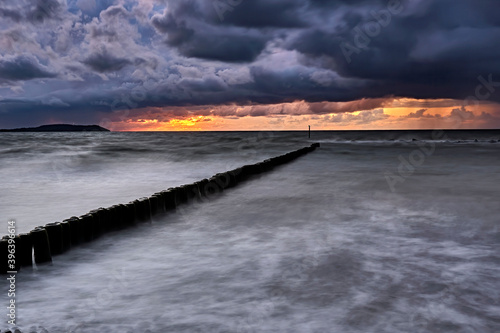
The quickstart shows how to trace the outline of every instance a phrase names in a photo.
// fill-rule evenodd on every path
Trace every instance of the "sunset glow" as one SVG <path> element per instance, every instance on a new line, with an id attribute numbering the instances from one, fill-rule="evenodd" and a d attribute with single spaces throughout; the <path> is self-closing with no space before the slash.
<path id="1" fill-rule="evenodd" d="M 234 105 L 213 107 L 213 106 L 198 107 L 191 110 L 187 108 L 149 109 L 130 110 L 131 117 L 124 121 L 118 120 L 106 125 L 116 131 L 205 131 L 238 130 L 305 130 L 310 124 L 314 130 L 352 130 L 381 129 L 429 129 L 444 128 L 453 129 L 496 128 L 500 126 L 500 105 L 495 103 L 465 105 L 461 100 L 422 100 L 406 98 L 389 98 L 384 100 L 365 100 L 337 103 L 333 102 L 313 103 L 299 102 L 252 106 L 242 106 Z"/>
<path id="2" fill-rule="evenodd" d="M 208 122 L 213 120 L 209 117 L 199 116 L 196 117 L 192 117 L 185 119 L 174 119 L 170 120 L 168 124 L 176 130 L 201 130 L 200 124 L 204 122 Z"/>

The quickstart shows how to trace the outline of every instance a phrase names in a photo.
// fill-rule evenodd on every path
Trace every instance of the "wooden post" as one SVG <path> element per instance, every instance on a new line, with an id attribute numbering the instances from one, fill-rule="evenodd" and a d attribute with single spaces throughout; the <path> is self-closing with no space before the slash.
<path id="1" fill-rule="evenodd" d="M 309 124 L 309 130 L 308 137 L 311 138 L 311 127 Z"/>
<path id="2" fill-rule="evenodd" d="M 30 233 L 33 244 L 34 255 L 35 263 L 38 264 L 49 262 L 52 262 L 52 256 L 51 256 L 49 240 L 48 235 L 46 229 L 38 227 L 33 230 Z"/>

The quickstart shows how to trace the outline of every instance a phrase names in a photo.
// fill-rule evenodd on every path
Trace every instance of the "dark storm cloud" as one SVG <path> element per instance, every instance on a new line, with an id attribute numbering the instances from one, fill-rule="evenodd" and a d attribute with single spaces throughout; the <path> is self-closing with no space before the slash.
<path id="1" fill-rule="evenodd" d="M 113 56 L 106 52 L 96 53 L 91 55 L 82 62 L 87 65 L 94 70 L 101 73 L 117 71 L 131 63 L 128 59 Z"/>
<path id="2" fill-rule="evenodd" d="M 266 0 L 240 1 L 218 1 L 213 2 L 213 9 L 217 15 L 212 16 L 212 22 L 215 23 L 251 28 L 292 28 L 303 27 L 307 25 L 300 13 L 301 9 L 305 5 L 304 1 L 298 0 L 284 0 L 270 1 Z"/>
<path id="3" fill-rule="evenodd" d="M 0 59 L 0 79 L 15 81 L 22 80 L 29 80 L 37 78 L 51 78 L 57 75 L 46 70 L 40 65 L 36 59 L 30 56 L 22 55 L 14 58 L 8 58 Z"/>
<path id="4" fill-rule="evenodd" d="M 0 5 L 0 34 L 13 37 L 0 39 L 0 100 L 18 100 L 24 103 L 0 104 L 0 117 L 12 117 L 20 109 L 27 114 L 53 106 L 63 110 L 95 115 L 97 112 L 116 111 L 118 103 L 124 109 L 175 106 L 248 104 L 253 105 L 294 101 L 320 102 L 331 101 L 343 102 L 397 96 L 422 99 L 447 99 L 437 103 L 460 107 L 456 100 L 463 100 L 472 96 L 477 102 L 500 101 L 500 5 L 497 0 L 272 0 L 134 0 L 120 1 L 70 0 L 4 0 Z M 424 100 L 418 108 L 431 108 Z M 422 111 L 414 116 L 427 117 Z M 260 110 L 251 114 L 266 114 Z M 37 100 L 27 99 L 38 95 Z M 328 110 L 318 110 L 319 115 Z M 375 102 L 373 108 L 381 107 Z"/>
<path id="5" fill-rule="evenodd" d="M 173 7 L 163 16 L 155 16 L 152 21 L 156 28 L 167 35 L 167 42 L 185 56 L 224 61 L 251 61 L 264 51 L 264 46 L 279 34 L 287 35 L 285 46 L 289 50 L 295 50 L 303 54 L 302 64 L 333 70 L 343 77 L 371 81 L 370 85 L 356 91 L 331 91 L 328 97 L 323 95 L 312 82 L 291 81 L 290 73 L 268 71 L 264 73 L 258 73 L 256 89 L 278 91 L 277 96 L 285 93 L 287 99 L 296 98 L 295 88 L 300 86 L 304 98 L 321 98 L 345 100 L 370 96 L 399 95 L 420 98 L 449 98 L 462 99 L 473 94 L 479 75 L 491 74 L 500 78 L 500 44 L 495 41 L 500 39 L 500 17 L 494 9 L 500 9 L 500 4 L 494 0 L 475 1 L 465 0 L 458 2 L 450 0 L 436 1 L 425 0 L 419 1 L 398 0 L 324 1 L 318 0 L 260 1 L 218 1 L 225 6 L 211 8 L 202 1 L 187 1 Z M 500 101 L 500 93 L 492 99 Z M 243 26 L 249 31 L 240 31 Z"/>
<path id="6" fill-rule="evenodd" d="M 202 79 L 184 79 L 179 82 L 179 86 L 188 90 L 196 92 L 216 92 L 225 90 L 225 86 L 223 80 L 217 77 L 211 77 L 213 78 L 208 78 L 204 80 Z"/>
<path id="7" fill-rule="evenodd" d="M 56 19 L 61 20 L 65 7 L 59 0 L 36 0 L 28 1 L 24 0 L 14 1 L 9 1 L 5 0 L 0 5 L 0 18 L 8 18 L 16 22 L 39 24 L 49 20 Z"/>
<path id="8" fill-rule="evenodd" d="M 179 50 L 183 56 L 193 57 L 226 62 L 249 62 L 255 59 L 263 49 L 265 45 L 265 41 L 261 38 L 252 36 L 244 36 L 228 33 L 214 35 L 204 35 L 200 34 L 198 38 L 193 38 L 189 41 L 179 46 Z"/>
<path id="9" fill-rule="evenodd" d="M 38 23 L 42 23 L 46 20 L 57 18 L 61 19 L 60 18 L 63 8 L 59 0 L 35 0 L 30 3 L 30 9 L 26 15 L 26 19 L 32 22 Z"/>
<path id="10" fill-rule="evenodd" d="M 195 7 L 190 7 L 189 4 L 194 2 L 185 2 L 177 5 L 176 9 L 164 13 L 164 15 L 157 15 L 153 16 L 151 21 L 153 25 L 159 32 L 167 35 L 166 40 L 167 44 L 178 49 L 181 54 L 187 57 L 191 57 L 228 62 L 249 62 L 255 59 L 265 47 L 266 39 L 261 33 L 244 31 L 234 28 L 223 28 L 213 25 L 208 25 L 200 19 Z"/>
<path id="11" fill-rule="evenodd" d="M 317 64 L 333 69 L 343 76 L 373 80 L 372 88 L 379 94 L 392 94 L 422 98 L 464 98 L 468 95 L 472 95 L 478 76 L 492 73 L 496 78 L 500 77 L 500 44 L 495 42 L 500 36 L 500 17 L 491 13 L 494 8 L 500 9 L 499 2 L 490 0 L 478 2 L 465 0 L 460 2 L 443 0 L 444 1 L 421 1 L 417 2 L 401 1 L 400 6 L 393 11 L 386 6 L 361 11 L 357 8 L 356 15 L 349 9 L 343 14 L 339 25 L 335 27 L 321 26 L 314 26 L 301 32 L 289 42 L 288 48 L 299 51 L 307 56 L 307 60 L 318 59 Z M 495 96 L 496 100 L 500 100 L 500 96 Z"/>
<path id="12" fill-rule="evenodd" d="M 7 18 L 8 18 L 16 22 L 18 22 L 20 21 L 22 17 L 20 13 L 18 11 L 5 8 L 0 8 L 0 17 Z"/>

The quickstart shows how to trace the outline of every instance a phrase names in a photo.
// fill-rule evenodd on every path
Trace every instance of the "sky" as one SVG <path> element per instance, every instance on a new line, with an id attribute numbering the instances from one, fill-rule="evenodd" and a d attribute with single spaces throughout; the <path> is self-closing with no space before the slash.
<path id="1" fill-rule="evenodd" d="M 28 127 L 54 123 L 95 124 L 117 131 L 192 130 L 306 130 L 309 124 L 316 130 L 387 129 L 431 129 L 500 128 L 500 1 L 495 0 L 109 0 L 2 0 L 0 4 L 0 128 Z"/>

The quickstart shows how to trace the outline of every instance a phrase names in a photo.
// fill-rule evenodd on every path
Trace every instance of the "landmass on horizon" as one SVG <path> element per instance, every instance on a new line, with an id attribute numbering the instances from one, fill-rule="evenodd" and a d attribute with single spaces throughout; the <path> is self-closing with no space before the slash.
<path id="1" fill-rule="evenodd" d="M 0 132 L 110 132 L 110 130 L 97 125 L 82 125 L 60 124 L 53 124 L 49 125 L 44 125 L 37 127 L 22 128 L 8 129 L 0 129 Z"/>

